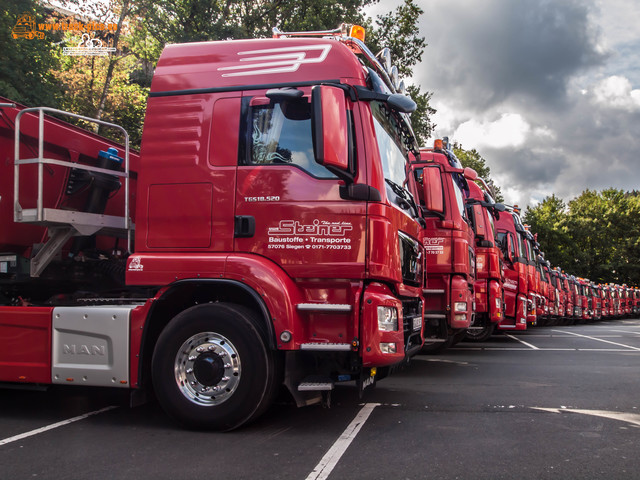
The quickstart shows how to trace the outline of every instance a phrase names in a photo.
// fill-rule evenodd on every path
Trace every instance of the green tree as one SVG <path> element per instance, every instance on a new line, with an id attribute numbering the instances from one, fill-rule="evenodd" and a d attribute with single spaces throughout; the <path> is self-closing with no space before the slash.
<path id="1" fill-rule="evenodd" d="M 0 5 L 0 70 L 0 95 L 29 106 L 43 106 L 58 107 L 61 96 L 61 88 L 59 83 L 52 73 L 58 69 L 59 62 L 55 52 L 56 48 L 54 43 L 60 40 L 61 35 L 49 33 L 43 38 L 13 38 L 12 31 L 19 17 L 26 13 L 31 14 L 37 23 L 42 21 L 47 17 L 47 13 L 40 4 L 32 0 L 4 0 Z"/>
<path id="2" fill-rule="evenodd" d="M 366 22 L 369 31 L 367 41 L 369 48 L 375 53 L 385 47 L 390 49 L 393 61 L 397 67 L 401 77 L 408 78 L 412 76 L 414 67 L 421 61 L 423 52 L 427 45 L 425 38 L 419 35 L 419 18 L 425 12 L 412 0 L 405 0 L 403 4 L 385 15 L 377 16 L 375 23 L 369 18 Z M 437 111 L 428 104 L 433 93 L 427 92 L 422 92 L 420 86 L 413 84 L 407 86 L 406 91 L 417 104 L 417 109 L 411 115 L 411 121 L 414 132 L 418 139 L 419 144 L 424 145 L 431 136 L 434 127 L 430 118 Z"/>
<path id="3" fill-rule="evenodd" d="M 418 20 L 423 11 L 411 0 L 407 0 L 395 10 L 374 19 L 365 19 L 363 8 L 377 0 L 347 0 L 340 2 L 329 0 L 270 0 L 230 0 L 224 1 L 198 0 L 145 0 L 136 4 L 135 11 L 145 30 L 160 44 L 238 38 L 270 37 L 274 26 L 285 32 L 331 30 L 343 23 L 361 24 L 366 27 L 366 43 L 374 55 L 384 47 L 388 47 L 391 51 L 394 62 L 403 76 L 408 77 L 412 75 L 413 69 L 420 61 L 426 42 L 418 33 Z M 420 86 L 410 85 L 406 89 L 419 107 L 411 116 L 412 125 L 420 143 L 425 143 L 433 128 L 430 118 L 435 111 L 429 104 L 431 93 L 421 91 Z"/>
<path id="4" fill-rule="evenodd" d="M 541 250 L 545 253 L 545 258 L 551 262 L 552 266 L 560 266 L 566 269 L 568 264 L 573 265 L 572 256 L 567 252 L 572 240 L 567 226 L 568 216 L 568 211 L 567 206 L 562 199 L 552 194 L 534 207 L 528 207 L 523 217 L 523 223 L 531 225 L 531 231 L 537 234 L 537 239 L 541 246 Z"/>
<path id="5" fill-rule="evenodd" d="M 90 18 L 99 23 L 117 23 L 117 31 L 107 34 L 91 33 L 102 41 L 103 45 L 113 47 L 117 50 L 108 56 L 68 56 L 58 53 L 60 66 L 54 73 L 65 93 L 60 103 L 63 109 L 86 116 L 121 125 L 129 134 L 132 147 L 139 147 L 141 139 L 143 121 L 148 93 L 148 84 L 132 80 L 132 73 L 138 70 L 141 60 L 133 51 L 139 45 L 144 45 L 139 37 L 134 36 L 131 32 L 137 32 L 136 18 L 131 16 L 131 2 L 127 0 L 118 0 L 110 3 L 109 8 L 103 12 L 94 11 Z M 96 124 L 83 125 L 83 122 L 75 122 L 85 127 L 118 141 L 122 141 L 121 135 L 114 130 L 97 128 Z M 67 32 L 66 43 L 77 43 L 78 32 Z"/>
<path id="6" fill-rule="evenodd" d="M 334 30 L 340 23 L 361 23 L 363 19 L 362 9 L 376 0 L 348 0 L 337 2 L 329 0 L 254 0 L 144 0 L 136 3 L 136 14 L 142 19 L 149 33 L 162 44 L 240 38 L 271 37 L 271 28 L 277 26 L 283 31 Z"/>
<path id="7" fill-rule="evenodd" d="M 621 190 L 611 188 L 599 192 L 586 190 L 578 197 L 569 203 L 570 212 L 568 226 L 575 247 L 574 256 L 578 273 L 598 281 L 639 284 L 640 278 L 640 200 L 637 194 L 626 193 Z"/>
<path id="8" fill-rule="evenodd" d="M 613 282 L 640 285 L 640 197 L 637 192 L 624 192 L 618 189 L 610 188 L 599 192 L 588 189 L 567 204 L 554 195 L 548 197 L 539 205 L 528 208 L 524 216 L 524 221 L 532 226 L 532 231 L 538 233 L 538 240 L 548 259 L 555 265 L 561 266 L 569 273 L 585 277 L 601 283 Z"/>

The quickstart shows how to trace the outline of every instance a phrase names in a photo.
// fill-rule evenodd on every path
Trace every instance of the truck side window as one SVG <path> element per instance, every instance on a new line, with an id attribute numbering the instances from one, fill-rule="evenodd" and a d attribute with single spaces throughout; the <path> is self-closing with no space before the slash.
<path id="1" fill-rule="evenodd" d="M 248 149 L 244 163 L 250 165 L 289 164 L 299 167 L 311 175 L 318 178 L 337 178 L 333 173 L 315 161 L 312 140 L 310 103 L 305 98 L 294 100 L 285 100 L 264 105 L 254 105 L 249 108 L 249 121 L 248 130 L 251 135 L 247 135 Z"/>
<path id="2" fill-rule="evenodd" d="M 497 239 L 500 245 L 504 255 L 505 259 L 511 259 L 515 258 L 515 252 L 514 248 L 515 242 L 512 235 L 507 232 L 497 232 Z M 507 237 L 508 236 L 512 237 L 511 238 L 510 252 L 507 251 L 508 246 Z"/>

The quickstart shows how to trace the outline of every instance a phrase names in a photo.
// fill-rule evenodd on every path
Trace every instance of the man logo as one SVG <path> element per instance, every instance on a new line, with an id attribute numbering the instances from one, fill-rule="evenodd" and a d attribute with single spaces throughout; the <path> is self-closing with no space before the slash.
<path id="1" fill-rule="evenodd" d="M 91 355 L 106 356 L 106 347 L 99 345 L 88 345 L 82 344 L 78 345 L 74 344 L 63 344 L 63 354 L 70 355 Z"/>

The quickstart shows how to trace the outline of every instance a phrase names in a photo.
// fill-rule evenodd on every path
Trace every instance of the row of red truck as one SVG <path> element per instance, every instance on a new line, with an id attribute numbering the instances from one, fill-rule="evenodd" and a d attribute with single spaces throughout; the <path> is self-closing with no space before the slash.
<path id="1" fill-rule="evenodd" d="M 232 430 L 260 416 L 283 391 L 300 406 L 329 401 L 331 391 L 339 382 L 354 382 L 363 391 L 420 352 L 439 351 L 467 336 L 482 340 L 496 329 L 520 330 L 541 318 L 558 319 L 577 315 L 570 279 L 536 258 L 536 243 L 520 222 L 517 211 L 495 202 L 473 169 L 463 168 L 444 141 L 430 149 L 419 148 L 408 117 L 416 105 L 408 96 L 386 49 L 374 56 L 364 42 L 364 29 L 343 25 L 334 31 L 284 33 L 274 30 L 274 38 L 167 45 L 156 67 L 147 106 L 140 153 L 129 150 L 126 132 L 118 126 L 82 117 L 122 136 L 121 144 L 69 124 L 61 118 L 79 116 L 48 108 L 28 108 L 0 98 L 0 381 L 2 385 L 82 385 L 130 389 L 133 403 L 142 402 L 151 391 L 168 414 L 187 427 Z M 602 292 L 602 302 L 585 303 L 581 311 L 595 316 L 622 313 L 632 302 L 615 288 L 585 289 Z"/>

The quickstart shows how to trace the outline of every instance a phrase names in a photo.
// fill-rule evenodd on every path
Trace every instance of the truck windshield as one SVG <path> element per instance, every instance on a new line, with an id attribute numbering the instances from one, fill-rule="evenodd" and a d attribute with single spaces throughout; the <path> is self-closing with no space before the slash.
<path id="1" fill-rule="evenodd" d="M 487 224 L 489 229 L 488 236 L 488 238 L 492 239 L 495 241 L 496 236 L 494 219 L 492 214 L 489 213 L 485 216 L 488 220 Z"/>
<path id="2" fill-rule="evenodd" d="M 535 254 L 534 250 L 533 245 L 530 240 L 527 239 L 527 246 L 528 260 L 531 262 L 535 262 Z"/>
<path id="3" fill-rule="evenodd" d="M 371 102 L 371 107 L 373 115 L 375 128 L 375 132 L 381 158 L 385 178 L 399 185 L 404 185 L 406 178 L 406 165 L 407 159 L 405 151 L 402 145 L 402 139 L 395 116 L 390 112 L 385 103 L 377 102 Z"/>
<path id="4" fill-rule="evenodd" d="M 524 240 L 521 234 L 516 234 L 518 246 L 518 252 L 517 256 L 521 258 L 526 260 L 527 259 L 527 255 L 526 248 L 524 242 Z"/>
<path id="5" fill-rule="evenodd" d="M 456 174 L 452 174 L 453 183 L 452 181 L 453 188 L 455 195 L 456 203 L 460 213 L 461 217 L 466 220 L 467 218 L 465 207 L 463 194 L 461 189 L 455 177 Z"/>

